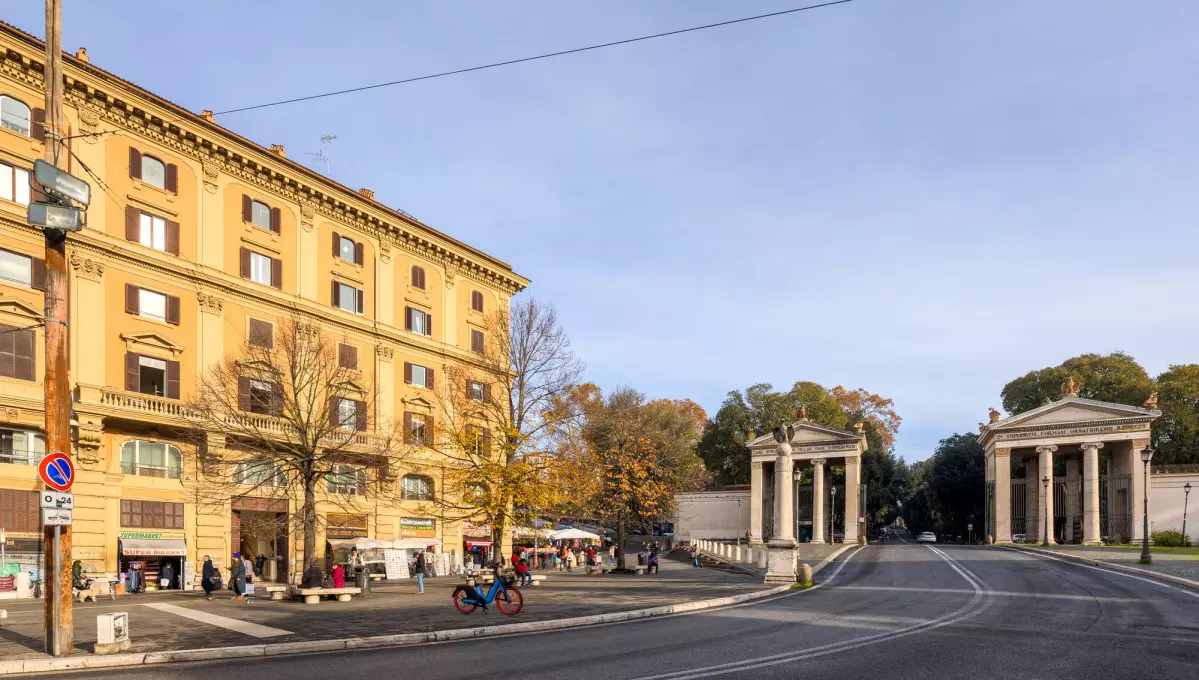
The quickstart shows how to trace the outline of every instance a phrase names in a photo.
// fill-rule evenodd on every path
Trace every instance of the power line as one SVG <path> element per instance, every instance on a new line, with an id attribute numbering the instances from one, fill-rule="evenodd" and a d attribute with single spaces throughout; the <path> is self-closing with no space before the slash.
<path id="1" fill-rule="evenodd" d="M 386 82 L 252 105 L 215 112 L 215 116 L 260 109 L 411 83 L 551 58 L 623 45 L 743 23 L 793 14 L 848 3 L 855 0 L 833 0 L 827 2 L 681 29 L 536 55 Z M 117 129 L 104 132 L 78 134 L 74 137 L 99 136 L 114 133 Z M 168 122 L 179 122 L 185 118 L 178 118 Z"/>

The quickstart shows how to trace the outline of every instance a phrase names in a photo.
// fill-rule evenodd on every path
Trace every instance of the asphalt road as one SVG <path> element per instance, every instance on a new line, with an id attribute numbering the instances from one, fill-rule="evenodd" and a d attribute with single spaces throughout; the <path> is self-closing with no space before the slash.
<path id="1" fill-rule="evenodd" d="M 1199 675 L 1199 592 L 1008 550 L 893 542 L 854 550 L 822 574 L 823 582 L 811 590 L 702 613 L 572 630 L 415 647 L 223 662 L 210 662 L 71 674 L 84 678 L 197 680 L 225 676 L 324 680 L 337 677 L 418 677 L 423 680 L 548 679 L 602 677 L 608 680 L 688 680 L 692 678 L 979 678 L 1194 679 Z"/>

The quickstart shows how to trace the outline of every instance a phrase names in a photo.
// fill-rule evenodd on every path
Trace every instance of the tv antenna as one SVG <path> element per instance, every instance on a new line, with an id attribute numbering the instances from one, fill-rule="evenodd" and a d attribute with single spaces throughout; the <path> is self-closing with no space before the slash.
<path id="1" fill-rule="evenodd" d="M 324 164 L 324 171 L 326 176 L 331 176 L 331 156 L 329 152 L 330 148 L 332 142 L 337 139 L 337 135 L 321 135 L 321 141 L 322 147 L 319 151 L 313 152 L 306 152 L 307 155 L 313 158 L 316 162 Z"/>

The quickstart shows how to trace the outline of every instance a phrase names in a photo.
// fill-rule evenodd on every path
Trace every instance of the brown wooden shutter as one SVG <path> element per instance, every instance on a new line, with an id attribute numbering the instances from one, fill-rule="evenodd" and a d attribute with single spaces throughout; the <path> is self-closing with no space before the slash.
<path id="1" fill-rule="evenodd" d="M 483 449 L 484 453 L 489 453 L 491 449 L 491 437 L 489 428 L 482 428 Z"/>
<path id="2" fill-rule="evenodd" d="M 412 383 L 412 364 L 409 362 L 404 362 L 404 381 L 407 385 Z"/>
<path id="3" fill-rule="evenodd" d="M 355 263 L 360 266 L 364 264 L 364 244 L 360 242 L 355 243 Z"/>
<path id="4" fill-rule="evenodd" d="M 44 142 L 46 134 L 45 121 L 45 110 L 42 108 L 32 108 L 31 113 L 30 135 L 34 140 Z"/>
<path id="5" fill-rule="evenodd" d="M 170 192 L 178 194 L 178 169 L 176 164 L 167 164 L 165 168 L 165 189 Z"/>
<path id="6" fill-rule="evenodd" d="M 364 314 L 364 291 L 359 289 L 357 292 L 357 314 Z"/>
<path id="7" fill-rule="evenodd" d="M 423 416 L 425 427 L 424 445 L 432 447 L 435 441 L 434 418 L 430 415 Z"/>
<path id="8" fill-rule="evenodd" d="M 271 285 L 276 288 L 282 290 L 282 285 L 283 271 L 281 259 L 271 258 L 272 265 L 271 268 Z"/>
<path id="9" fill-rule="evenodd" d="M 403 412 L 403 442 L 406 444 L 412 444 L 412 413 L 407 411 Z"/>
<path id="10" fill-rule="evenodd" d="M 366 432 L 368 422 L 366 405 L 365 401 L 359 400 L 355 400 L 356 408 L 356 430 Z"/>
<path id="11" fill-rule="evenodd" d="M 339 366 L 342 368 L 356 370 L 358 366 L 357 359 L 357 348 L 353 346 L 345 344 L 339 344 Z"/>
<path id="12" fill-rule="evenodd" d="M 251 275 L 251 251 L 243 246 L 240 250 L 240 276 L 243 278 L 249 279 Z"/>
<path id="13" fill-rule="evenodd" d="M 139 304 L 139 288 L 132 284 L 127 283 L 125 287 L 125 312 L 136 315 L 140 313 Z"/>
<path id="14" fill-rule="evenodd" d="M 129 175 L 131 178 L 142 179 L 142 155 L 139 150 L 131 146 L 129 149 Z"/>
<path id="15" fill-rule="evenodd" d="M 333 232 L 332 237 L 332 253 L 334 258 L 340 257 L 340 236 L 337 232 Z"/>
<path id="16" fill-rule="evenodd" d="M 332 395 L 328 400 L 328 421 L 330 426 L 336 428 L 340 427 L 339 406 L 340 398 Z"/>
<path id="17" fill-rule="evenodd" d="M 13 378 L 31 381 L 35 380 L 36 335 L 32 329 L 20 331 L 11 331 L 13 346 Z"/>
<path id="18" fill-rule="evenodd" d="M 176 361 L 166 361 L 166 398 L 180 399 L 180 362 Z"/>
<path id="19" fill-rule="evenodd" d="M 133 206 L 126 206 L 125 213 L 126 220 L 125 231 L 125 236 L 128 241 L 136 242 L 140 242 L 140 221 L 141 211 Z"/>
<path id="20" fill-rule="evenodd" d="M 412 331 L 412 308 L 408 307 L 405 307 L 405 331 Z"/>
<path id="21" fill-rule="evenodd" d="M 472 398 L 472 386 L 474 382 L 471 378 L 465 378 L 465 393 L 468 400 Z"/>
<path id="22" fill-rule="evenodd" d="M 179 222 L 168 220 L 165 223 L 165 251 L 174 255 L 179 255 L 179 247 L 180 227 Z"/>
<path id="23" fill-rule="evenodd" d="M 283 386 L 281 382 L 272 382 L 272 396 L 271 413 L 276 416 L 282 414 L 283 410 Z"/>
<path id="24" fill-rule="evenodd" d="M 127 352 L 125 358 L 125 369 L 126 374 L 125 389 L 130 392 L 139 392 L 140 388 L 140 368 L 139 355 L 132 352 Z"/>
<path id="25" fill-rule="evenodd" d="M 45 272 L 46 274 L 45 261 L 43 258 L 31 258 L 31 287 L 36 290 L 45 291 Z"/>
<path id="26" fill-rule="evenodd" d="M 166 298 L 166 320 L 168 324 L 176 325 L 180 325 L 180 297 L 168 295 Z"/>
<path id="27" fill-rule="evenodd" d="M 433 334 L 433 315 L 427 312 L 426 317 L 426 335 L 431 337 Z"/>
<path id="28" fill-rule="evenodd" d="M 270 209 L 270 230 L 277 234 L 281 233 L 281 209 L 276 207 Z"/>
<path id="29" fill-rule="evenodd" d="M 252 199 L 247 195 L 243 194 L 242 207 L 242 216 L 244 222 L 252 222 Z"/>
<path id="30" fill-rule="evenodd" d="M 250 411 L 250 379 L 245 376 L 238 376 L 238 407 L 240 411 Z"/>
<path id="31" fill-rule="evenodd" d="M 332 306 L 337 307 L 339 306 L 338 293 L 338 281 L 332 281 L 332 285 L 331 302 Z"/>
<path id="32" fill-rule="evenodd" d="M 434 385 L 434 368 L 426 368 L 426 381 L 425 388 L 432 389 Z"/>
<path id="33" fill-rule="evenodd" d="M 488 383 L 483 383 L 483 399 L 485 403 L 491 403 L 491 385 Z"/>
<path id="34" fill-rule="evenodd" d="M 249 345 L 270 349 L 273 348 L 273 325 L 267 322 L 254 319 L 249 320 Z"/>

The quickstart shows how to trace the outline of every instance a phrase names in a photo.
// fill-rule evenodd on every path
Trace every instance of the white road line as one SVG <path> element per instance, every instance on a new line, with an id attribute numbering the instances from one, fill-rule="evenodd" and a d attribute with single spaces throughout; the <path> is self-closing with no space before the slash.
<path id="1" fill-rule="evenodd" d="M 1074 595 L 1068 594 L 998 591 L 988 590 L 986 594 L 1001 597 L 1044 599 L 1077 600 L 1090 602 L 1095 601 L 1117 603 L 1130 603 L 1143 601 L 1138 598 L 1110 597 L 1098 597 L 1087 595 Z M 835 590 L 866 591 L 887 591 L 913 593 L 944 594 L 973 594 L 973 589 L 931 588 L 916 588 L 900 586 L 837 586 Z"/>
<path id="2" fill-rule="evenodd" d="M 1192 597 L 1199 598 L 1199 592 L 1189 589 L 1174 586 L 1161 581 L 1124 572 L 1117 571 L 1051 556 L 1041 553 L 1013 549 L 1014 552 L 1081 567 L 1140 581 L 1185 594 Z"/>
<path id="3" fill-rule="evenodd" d="M 293 632 L 253 623 L 194 609 L 163 603 L 152 603 L 141 605 L 160 611 L 171 613 L 203 623 L 228 629 L 258 638 L 266 638 L 292 634 Z"/>
<path id="4" fill-rule="evenodd" d="M 896 630 L 807 649 L 754 658 L 643 677 L 637 680 L 690 680 L 778 665 L 832 654 L 889 641 L 946 626 L 977 614 L 985 607 L 978 606 L 985 593 L 984 587 L 956 566 L 953 559 L 942 553 L 937 553 L 972 586 L 973 597 L 967 604 L 948 615 Z"/>

